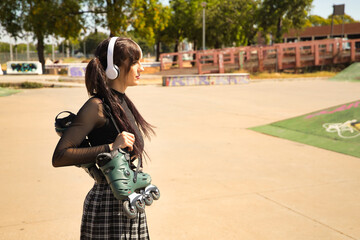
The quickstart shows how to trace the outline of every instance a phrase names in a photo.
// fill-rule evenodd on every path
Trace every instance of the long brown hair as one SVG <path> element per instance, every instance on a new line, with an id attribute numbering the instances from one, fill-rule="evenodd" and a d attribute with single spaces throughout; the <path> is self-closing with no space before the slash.
<path id="1" fill-rule="evenodd" d="M 109 80 L 105 73 L 107 66 L 107 51 L 110 38 L 102 41 L 95 50 L 95 58 L 91 60 L 87 66 L 85 76 L 85 80 L 87 91 L 90 96 L 97 96 L 103 99 L 108 104 L 117 123 L 121 131 L 126 131 L 135 134 L 134 154 L 142 157 L 145 152 L 139 138 L 130 123 L 129 119 L 126 117 L 124 109 L 120 106 L 120 100 L 116 94 L 111 89 L 109 85 Z M 132 40 L 128 38 L 123 38 L 119 37 L 116 41 L 114 48 L 114 65 L 118 65 L 119 70 L 121 66 L 125 66 L 126 74 L 130 71 L 131 66 L 141 59 L 141 51 L 136 43 Z M 133 115 L 141 133 L 148 138 L 155 133 L 153 129 L 154 127 L 143 118 L 130 99 L 124 94 L 124 99 Z"/>

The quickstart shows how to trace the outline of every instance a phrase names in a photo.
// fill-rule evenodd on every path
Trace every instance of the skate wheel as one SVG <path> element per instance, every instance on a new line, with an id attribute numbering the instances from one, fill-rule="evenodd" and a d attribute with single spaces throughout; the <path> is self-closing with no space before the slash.
<path id="1" fill-rule="evenodd" d="M 151 193 L 154 200 L 158 200 L 160 197 L 160 192 L 158 188 L 156 191 L 152 191 Z"/>
<path id="2" fill-rule="evenodd" d="M 151 194 L 146 194 L 146 197 L 145 195 L 144 199 L 146 206 L 150 206 L 153 202 L 153 198 Z"/>
<path id="3" fill-rule="evenodd" d="M 127 217 L 131 219 L 135 218 L 137 214 L 137 210 L 136 208 L 132 208 L 130 205 L 130 202 L 128 201 L 124 201 L 123 204 L 124 211 Z"/>
<path id="4" fill-rule="evenodd" d="M 145 212 L 145 202 L 142 200 L 137 200 L 135 204 L 138 211 L 138 212 L 142 213 Z"/>

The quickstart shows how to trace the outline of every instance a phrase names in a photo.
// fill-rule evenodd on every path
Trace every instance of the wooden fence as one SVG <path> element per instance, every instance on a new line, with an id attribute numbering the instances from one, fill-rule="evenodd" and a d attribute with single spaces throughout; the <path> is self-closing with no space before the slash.
<path id="1" fill-rule="evenodd" d="M 360 39 L 345 40 L 341 39 L 324 39 L 326 40 L 307 41 L 303 42 L 275 44 L 271 46 L 255 46 L 239 47 L 220 49 L 207 50 L 203 51 L 192 51 L 173 53 L 164 53 L 160 55 L 160 67 L 162 71 L 170 68 L 187 69 L 196 69 L 198 74 L 217 73 L 223 73 L 227 70 L 232 69 L 244 69 L 251 72 L 262 71 L 280 71 L 286 69 L 298 69 L 311 66 L 317 66 L 360 61 Z"/>

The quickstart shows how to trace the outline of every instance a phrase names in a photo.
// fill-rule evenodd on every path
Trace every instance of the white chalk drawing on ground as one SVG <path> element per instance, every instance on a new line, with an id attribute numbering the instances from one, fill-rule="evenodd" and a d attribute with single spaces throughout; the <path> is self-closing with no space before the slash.
<path id="1" fill-rule="evenodd" d="M 353 120 L 349 120 L 343 123 L 327 123 L 323 124 L 323 126 L 326 130 L 328 132 L 332 133 L 337 132 L 338 135 L 342 138 L 354 138 L 360 136 L 360 132 L 359 132 L 350 124 L 355 123 L 358 121 L 355 119 Z"/>

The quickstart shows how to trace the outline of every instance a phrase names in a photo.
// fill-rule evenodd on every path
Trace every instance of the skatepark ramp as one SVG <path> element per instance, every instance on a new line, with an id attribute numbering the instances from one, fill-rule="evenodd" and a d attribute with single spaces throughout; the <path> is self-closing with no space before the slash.
<path id="1" fill-rule="evenodd" d="M 329 79 L 332 80 L 337 80 L 354 81 L 360 81 L 360 63 L 358 62 L 359 63 L 354 63 L 339 73 L 335 76 Z"/>

